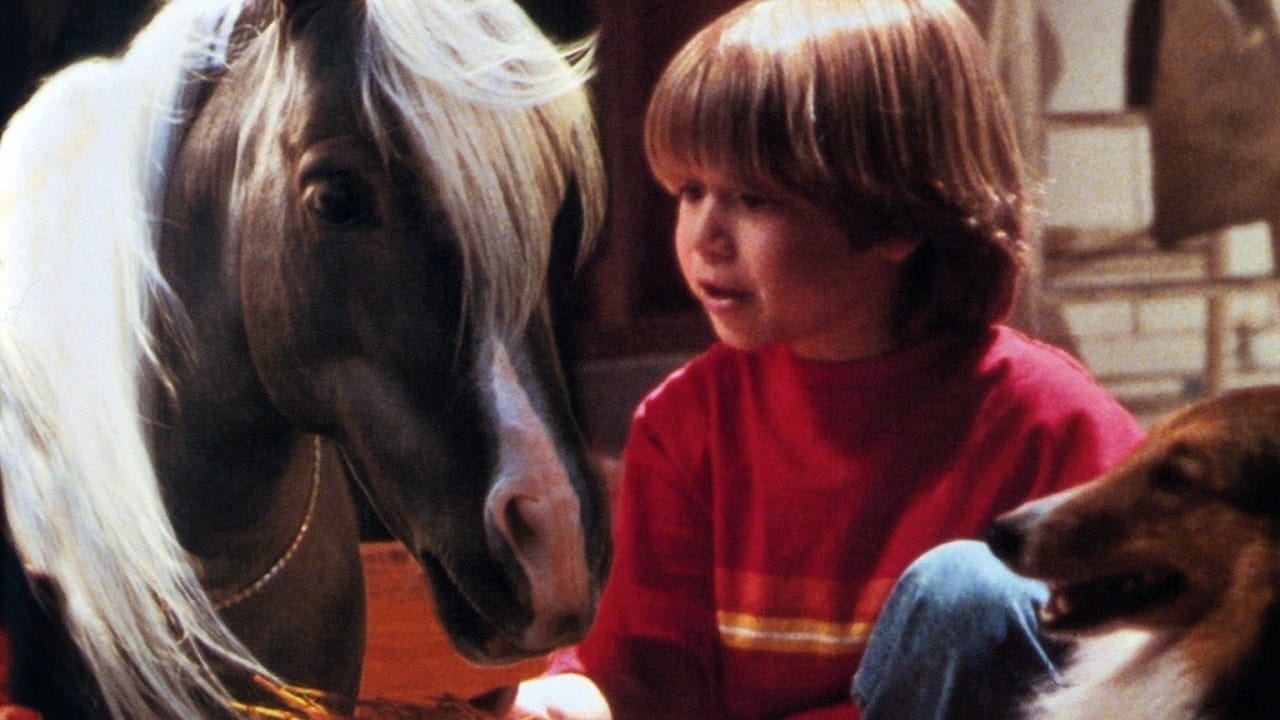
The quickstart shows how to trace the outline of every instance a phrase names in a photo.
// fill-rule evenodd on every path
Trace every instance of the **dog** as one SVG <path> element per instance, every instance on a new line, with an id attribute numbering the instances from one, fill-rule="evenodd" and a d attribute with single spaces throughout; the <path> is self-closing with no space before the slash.
<path id="1" fill-rule="evenodd" d="M 1280 431 L 1280 385 L 1239 390 L 1186 407 L 1155 424 L 1146 442 L 1117 467 L 1090 483 L 1024 505 L 996 519 L 987 537 L 993 552 L 1015 572 L 1046 582 L 1051 594 L 1038 613 L 1043 629 L 1068 639 L 1074 647 L 1053 687 L 1036 689 L 1022 717 L 1046 720 L 1119 718 L 1123 720 L 1248 720 L 1280 717 Z"/>

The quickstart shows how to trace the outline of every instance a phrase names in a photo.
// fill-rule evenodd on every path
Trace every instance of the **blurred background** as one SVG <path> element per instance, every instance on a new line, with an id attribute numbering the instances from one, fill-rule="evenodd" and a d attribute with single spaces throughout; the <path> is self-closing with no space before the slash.
<path id="1" fill-rule="evenodd" d="M 1280 284 L 1276 269 L 1276 221 L 1280 214 L 1280 0 L 961 0 L 988 38 L 1013 104 L 1028 160 L 1043 186 L 1041 219 L 1030 239 L 1033 261 L 1015 314 L 1015 324 L 1074 353 L 1144 422 L 1200 396 L 1241 385 L 1280 381 Z M 568 40 L 599 30 L 595 96 L 611 186 L 610 216 L 597 253 L 560 304 L 568 360 L 586 429 L 602 456 L 621 450 L 632 410 L 646 391 L 709 342 L 712 335 L 680 280 L 671 249 L 672 203 L 649 177 L 639 142 L 645 105 L 656 75 L 686 38 L 737 0 L 525 0 L 524 6 L 551 36 Z M 434 621 L 420 568 L 399 545 L 381 540 L 386 532 L 366 507 L 362 517 L 371 629 L 361 696 L 428 702 L 442 693 L 468 695 L 542 672 L 540 659 L 502 670 L 471 668 L 456 657 Z M 116 52 L 154 10 L 155 0 L 0 0 L 0 123 L 29 95 L 41 77 L 86 54 Z"/>

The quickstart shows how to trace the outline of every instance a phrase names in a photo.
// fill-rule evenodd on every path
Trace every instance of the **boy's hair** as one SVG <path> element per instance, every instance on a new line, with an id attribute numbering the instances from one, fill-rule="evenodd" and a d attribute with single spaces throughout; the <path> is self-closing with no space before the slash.
<path id="1" fill-rule="evenodd" d="M 964 11 L 950 0 L 757 0 L 736 8 L 699 32 L 672 60 L 657 83 L 646 118 L 645 148 L 656 179 L 672 191 L 695 169 L 713 169 L 748 184 L 802 195 L 846 218 L 852 241 L 866 247 L 897 236 L 921 240 L 906 269 L 893 330 L 903 338 L 983 328 L 1006 317 L 1013 303 L 1028 212 L 1023 169 L 1012 118 L 984 42 Z"/>

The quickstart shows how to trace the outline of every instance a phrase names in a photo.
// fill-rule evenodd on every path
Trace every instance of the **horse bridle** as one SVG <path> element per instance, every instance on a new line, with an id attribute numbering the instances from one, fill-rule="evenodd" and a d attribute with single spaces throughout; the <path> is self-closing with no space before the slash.
<path id="1" fill-rule="evenodd" d="M 279 574 L 297 553 L 312 523 L 317 504 L 321 473 L 322 441 L 320 435 L 313 435 L 313 450 L 311 483 L 306 512 L 301 523 L 290 542 L 271 566 L 259 577 L 231 595 L 213 602 L 214 610 L 222 611 L 237 605 L 255 596 Z"/>

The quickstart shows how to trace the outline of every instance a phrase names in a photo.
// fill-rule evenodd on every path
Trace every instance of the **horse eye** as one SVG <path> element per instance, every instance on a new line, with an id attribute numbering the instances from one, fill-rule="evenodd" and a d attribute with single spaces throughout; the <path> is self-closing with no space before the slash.
<path id="1" fill-rule="evenodd" d="M 376 211 L 372 192 L 365 183 L 353 178 L 341 177 L 321 177 L 307 184 L 303 194 L 303 201 L 309 210 L 323 222 L 329 225 L 347 228 L 370 225 L 376 221 Z"/>

